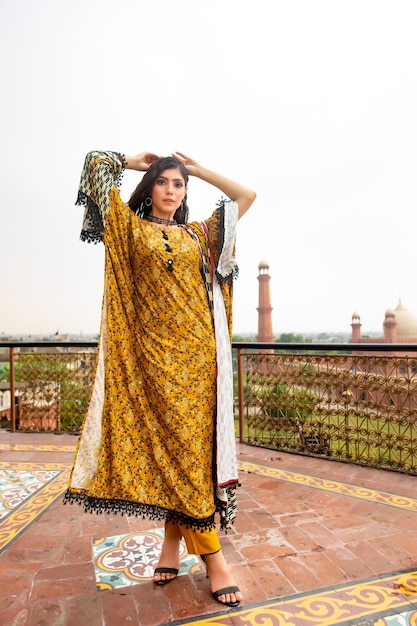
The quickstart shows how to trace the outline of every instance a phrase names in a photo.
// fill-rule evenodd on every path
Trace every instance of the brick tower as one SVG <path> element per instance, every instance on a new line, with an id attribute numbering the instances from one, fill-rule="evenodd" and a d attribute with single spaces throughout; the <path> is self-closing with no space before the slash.
<path id="1" fill-rule="evenodd" d="M 352 343 L 356 343 L 360 341 L 361 337 L 361 324 L 360 317 L 359 313 L 355 312 L 352 315 L 352 322 L 351 326 L 352 330 Z"/>
<path id="2" fill-rule="evenodd" d="M 272 326 L 272 311 L 270 293 L 270 283 L 269 266 L 267 262 L 264 260 L 260 262 L 258 267 L 259 271 L 258 279 L 259 283 L 259 306 L 257 307 L 258 315 L 258 329 L 257 342 L 273 342 L 274 338 Z"/>

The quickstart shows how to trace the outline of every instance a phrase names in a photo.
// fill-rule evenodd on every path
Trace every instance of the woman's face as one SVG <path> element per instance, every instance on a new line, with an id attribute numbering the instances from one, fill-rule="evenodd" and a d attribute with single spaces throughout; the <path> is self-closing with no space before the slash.
<path id="1" fill-rule="evenodd" d="M 187 191 L 186 185 L 179 168 L 164 170 L 156 180 L 152 190 L 152 204 L 151 215 L 165 219 L 172 219 L 176 211 L 180 206 L 183 199 Z"/>

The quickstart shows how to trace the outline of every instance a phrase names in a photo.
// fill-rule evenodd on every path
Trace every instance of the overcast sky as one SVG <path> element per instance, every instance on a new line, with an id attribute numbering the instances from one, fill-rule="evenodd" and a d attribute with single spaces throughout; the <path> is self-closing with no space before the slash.
<path id="1" fill-rule="evenodd" d="M 416 259 L 417 85 L 417 5 L 415 0 L 212 0 L 205 2 L 194 0 L 65 0 L 0 0 L 0 42 L 2 57 L 1 135 L 2 139 L 2 193 L 0 233 L 1 277 L 0 333 L 98 333 L 103 281 L 103 248 L 79 242 L 82 208 L 73 206 L 85 153 L 93 148 L 135 153 L 144 149 L 165 155 L 179 149 L 207 166 L 256 189 L 257 201 L 239 224 L 237 258 L 241 272 L 235 288 L 234 333 L 257 333 L 258 263 L 265 258 L 270 265 L 274 332 L 350 331 L 352 312 L 360 312 L 363 331 L 381 331 L 386 308 L 395 308 L 400 297 L 404 306 L 417 315 Z M 220 192 L 195 179 L 190 179 L 189 202 L 193 220 L 210 216 Z M 121 195 L 126 201 L 142 174 L 126 171 Z"/>

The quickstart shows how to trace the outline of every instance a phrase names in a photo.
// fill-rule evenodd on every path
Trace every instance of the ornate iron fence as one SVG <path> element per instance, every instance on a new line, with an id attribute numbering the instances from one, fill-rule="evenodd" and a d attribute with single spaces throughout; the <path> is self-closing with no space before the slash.
<path id="1" fill-rule="evenodd" d="M 413 353 L 388 353 L 385 345 L 383 354 L 343 354 L 313 353 L 295 354 L 266 351 L 245 352 L 239 349 L 241 441 L 259 446 L 306 454 L 321 455 L 335 459 L 417 474 L 417 350 Z"/>
<path id="2" fill-rule="evenodd" d="M 96 343 L 87 344 L 36 342 L 15 344 L 8 348 L 10 352 L 8 370 L 4 376 L 3 389 L 9 399 L 8 403 L 2 403 L 1 417 L 3 426 L 24 431 L 56 431 L 79 432 L 89 401 L 95 373 L 96 351 Z"/>
<path id="3" fill-rule="evenodd" d="M 236 382 L 236 403 L 239 419 L 238 432 L 241 442 L 278 450 L 319 456 L 410 473 L 417 473 L 417 346 L 352 345 L 292 344 L 235 344 Z M 89 400 L 95 372 L 96 343 L 21 343 L 0 343 L 0 347 L 7 347 L 9 352 L 9 382 L 2 380 L 0 394 L 9 393 L 10 407 L 0 404 L 0 414 L 3 426 L 31 431 L 58 430 L 77 432 L 81 425 Z"/>

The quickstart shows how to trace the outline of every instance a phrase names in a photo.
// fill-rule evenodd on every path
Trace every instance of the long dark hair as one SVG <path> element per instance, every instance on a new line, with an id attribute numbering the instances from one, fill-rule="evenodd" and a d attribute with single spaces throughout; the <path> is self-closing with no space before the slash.
<path id="1" fill-rule="evenodd" d="M 187 187 L 188 181 L 188 174 L 184 165 L 179 160 L 174 157 L 169 156 L 158 159 L 153 163 L 146 172 L 141 181 L 133 192 L 128 202 L 128 206 L 139 216 L 143 218 L 150 214 L 152 207 L 146 205 L 145 200 L 151 196 L 154 185 L 156 181 L 164 170 L 171 169 L 179 169 Z M 187 203 L 187 195 L 185 195 L 180 207 L 176 211 L 173 219 L 178 223 L 183 224 L 188 221 L 189 213 L 189 209 Z"/>

